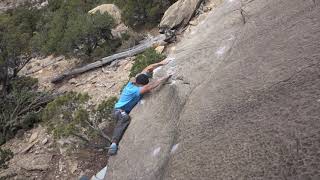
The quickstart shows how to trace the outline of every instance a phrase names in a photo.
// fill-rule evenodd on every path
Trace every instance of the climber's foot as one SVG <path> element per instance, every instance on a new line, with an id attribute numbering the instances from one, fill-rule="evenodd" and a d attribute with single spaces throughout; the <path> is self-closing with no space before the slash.
<path id="1" fill-rule="evenodd" d="M 109 154 L 111 156 L 116 154 L 118 149 L 118 148 L 116 143 L 112 143 L 109 148 L 108 152 L 108 156 Z"/>

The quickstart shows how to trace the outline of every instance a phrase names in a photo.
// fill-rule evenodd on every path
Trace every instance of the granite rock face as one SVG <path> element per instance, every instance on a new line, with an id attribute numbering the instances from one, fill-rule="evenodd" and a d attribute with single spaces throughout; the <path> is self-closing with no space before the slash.
<path id="1" fill-rule="evenodd" d="M 109 159 L 107 179 L 117 180 L 132 179 L 286 179 L 318 179 L 320 175 L 319 147 L 320 129 L 320 18 L 319 1 L 283 0 L 248 0 L 244 1 L 228 0 L 211 12 L 203 23 L 199 24 L 195 30 L 187 35 L 176 45 L 175 50 L 167 56 L 173 59 L 169 64 L 158 71 L 155 77 L 169 73 L 174 73 L 171 83 L 154 92 L 131 112 L 132 120 L 121 142 L 118 154 Z"/>

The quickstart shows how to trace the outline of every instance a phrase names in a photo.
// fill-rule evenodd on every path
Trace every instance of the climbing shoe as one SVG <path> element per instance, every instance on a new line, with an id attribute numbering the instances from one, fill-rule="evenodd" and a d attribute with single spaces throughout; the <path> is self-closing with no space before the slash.
<path id="1" fill-rule="evenodd" d="M 116 143 L 112 143 L 109 148 L 108 152 L 108 156 L 109 154 L 111 156 L 116 154 L 118 149 L 118 148 Z"/>

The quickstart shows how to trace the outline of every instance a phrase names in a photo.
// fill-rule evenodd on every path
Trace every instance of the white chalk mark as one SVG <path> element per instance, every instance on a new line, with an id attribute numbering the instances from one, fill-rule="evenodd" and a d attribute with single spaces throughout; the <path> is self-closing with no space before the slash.
<path id="1" fill-rule="evenodd" d="M 180 143 L 173 145 L 171 149 L 171 152 L 169 153 L 173 154 L 178 148 L 179 144 Z"/>
<path id="2" fill-rule="evenodd" d="M 220 56 L 224 54 L 226 50 L 226 46 L 222 46 L 224 47 L 220 47 L 216 52 L 217 55 Z"/>
<path id="3" fill-rule="evenodd" d="M 156 74 L 157 74 L 158 71 L 162 69 L 161 65 L 160 67 L 158 67 L 155 69 L 154 69 L 153 73 Z"/>
<path id="4" fill-rule="evenodd" d="M 145 102 L 145 100 L 140 100 L 140 104 L 143 105 Z"/>
<path id="5" fill-rule="evenodd" d="M 165 60 L 169 63 L 168 64 L 174 61 L 176 59 L 172 57 L 169 57 Z"/>
<path id="6" fill-rule="evenodd" d="M 155 149 L 154 150 L 152 154 L 154 157 L 155 155 L 156 157 L 157 153 L 158 155 L 161 149 L 161 147 L 159 147 Z"/>
<path id="7" fill-rule="evenodd" d="M 173 75 L 175 72 L 176 71 L 174 67 L 170 67 L 167 71 L 167 75 Z"/>
<path id="8" fill-rule="evenodd" d="M 172 80 L 170 84 L 171 85 L 177 84 L 176 83 L 176 81 L 174 80 Z"/>
<path id="9" fill-rule="evenodd" d="M 231 41 L 235 39 L 236 38 L 232 35 L 229 36 L 231 37 L 226 40 Z"/>

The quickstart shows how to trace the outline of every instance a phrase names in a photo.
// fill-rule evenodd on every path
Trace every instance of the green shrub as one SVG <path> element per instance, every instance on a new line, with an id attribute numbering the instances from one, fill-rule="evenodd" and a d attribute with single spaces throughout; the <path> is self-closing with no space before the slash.
<path id="1" fill-rule="evenodd" d="M 4 103 L 1 103 L 0 108 L 1 113 L 0 114 L 0 126 L 2 127 L 0 130 L 0 144 L 4 143 L 15 135 L 18 130 L 23 129 L 28 129 L 32 128 L 34 124 L 41 121 L 39 114 L 41 109 L 37 108 L 33 108 L 32 105 L 36 106 L 37 100 L 35 99 L 39 99 L 39 96 L 43 96 L 39 93 L 30 91 L 23 90 L 21 91 L 15 91 L 11 93 L 5 97 L 1 97 L 0 100 Z"/>
<path id="2" fill-rule="evenodd" d="M 13 153 L 8 149 L 1 149 L 0 147 L 0 168 L 7 168 L 6 163 L 8 161 L 13 157 Z"/>
<path id="3" fill-rule="evenodd" d="M 160 21 L 162 17 L 162 16 L 167 9 L 173 2 L 174 1 L 166 0 L 129 0 L 131 1 L 125 0 L 116 0 L 114 1 L 121 9 L 123 18 L 127 24 L 133 27 L 146 26 L 150 26 L 151 27 L 157 25 Z"/>
<path id="4" fill-rule="evenodd" d="M 96 110 L 97 114 L 97 117 L 100 121 L 105 120 L 111 121 L 112 119 L 111 115 L 112 113 L 113 108 L 114 110 L 114 106 L 118 99 L 116 98 L 118 97 L 109 97 L 108 99 L 103 101 L 98 105 Z"/>
<path id="5" fill-rule="evenodd" d="M 19 91 L 23 89 L 31 90 L 36 88 L 38 84 L 38 79 L 30 77 L 22 76 L 17 78 L 16 78 L 11 81 L 11 88 L 16 91 Z"/>
<path id="6" fill-rule="evenodd" d="M 15 135 L 18 130 L 22 129 L 26 130 L 32 128 L 34 124 L 41 121 L 41 116 L 40 116 L 42 108 L 46 103 L 47 98 L 49 94 L 41 92 L 36 91 L 37 80 L 32 78 L 26 77 L 19 77 L 12 80 L 10 86 L 9 93 L 5 96 L 0 96 L 0 132 L 0 145 L 4 143 Z"/>
<path id="7" fill-rule="evenodd" d="M 38 10 L 32 8 L 28 10 L 21 7 L 14 10 L 11 10 L 6 13 L 0 13 L 0 64 L 2 65 L 0 73 L 0 82 L 6 76 L 4 72 L 8 72 L 9 67 L 13 72 L 14 77 L 18 72 L 25 60 L 29 57 L 31 53 L 30 49 L 30 39 L 31 39 L 36 26 L 35 24 L 39 19 L 37 14 Z"/>
<path id="8" fill-rule="evenodd" d="M 102 14 L 98 13 L 92 15 L 87 13 L 92 7 L 100 1 L 94 0 L 74 0 L 64 1 L 58 0 L 60 1 L 49 1 L 48 7 L 43 10 L 41 18 L 37 26 L 37 31 L 32 40 L 35 45 L 41 47 L 34 47 L 33 49 L 39 50 L 44 54 L 55 53 L 70 56 L 76 56 L 85 59 L 101 58 L 110 54 L 116 50 L 116 48 L 120 46 L 121 41 L 112 37 L 111 30 L 114 26 L 114 21 L 112 17 L 107 14 Z"/>
<path id="9" fill-rule="evenodd" d="M 49 103 L 43 111 L 42 116 L 43 121 L 48 125 L 48 130 L 53 134 L 56 139 L 73 135 L 77 135 L 81 136 L 82 131 L 80 130 L 85 127 L 86 127 L 86 123 L 89 118 L 89 112 L 87 111 L 85 106 L 88 101 L 90 97 L 86 94 L 82 94 L 73 92 L 70 92 L 66 94 L 57 98 L 53 101 Z"/>
<path id="10" fill-rule="evenodd" d="M 121 40 L 112 37 L 111 30 L 114 26 L 114 21 L 112 17 L 107 14 L 98 14 L 91 15 L 87 12 L 103 0 L 50 0 L 48 6 L 40 10 L 29 6 L 22 6 L 14 10 L 9 11 L 0 15 L 0 43 L 1 41 L 0 62 L 10 57 L 11 53 L 15 53 L 18 57 L 21 54 L 37 53 L 42 55 L 55 54 L 60 54 L 68 56 L 76 56 L 82 59 L 90 59 L 100 58 L 108 55 L 115 51 L 121 44 Z"/>
<path id="11" fill-rule="evenodd" d="M 149 48 L 151 49 L 148 49 L 144 52 L 136 57 L 135 61 L 130 71 L 129 78 L 134 77 L 139 73 L 145 68 L 149 65 L 155 63 L 159 62 L 165 58 L 165 56 L 161 54 L 158 54 L 153 48 Z"/>
<path id="12" fill-rule="evenodd" d="M 111 121 L 111 113 L 115 103 L 118 99 L 115 97 L 111 97 L 99 104 L 95 109 L 88 107 L 88 101 L 90 97 L 86 94 L 82 94 L 73 92 L 71 92 L 57 98 L 53 101 L 47 105 L 43 112 L 42 117 L 48 127 L 48 131 L 51 132 L 56 139 L 73 136 L 77 137 L 88 142 L 92 138 L 96 137 L 100 132 L 98 125 L 103 121 Z"/>
<path id="13" fill-rule="evenodd" d="M 28 9 L 21 7 L 16 9 L 0 15 L 0 36 L 1 46 L 1 57 L 8 61 L 8 58 L 12 58 L 15 56 L 19 56 L 20 54 L 29 53 L 30 41 L 34 32 L 36 27 L 36 23 L 38 22 L 39 18 L 38 14 L 38 10 L 34 9 Z"/>

